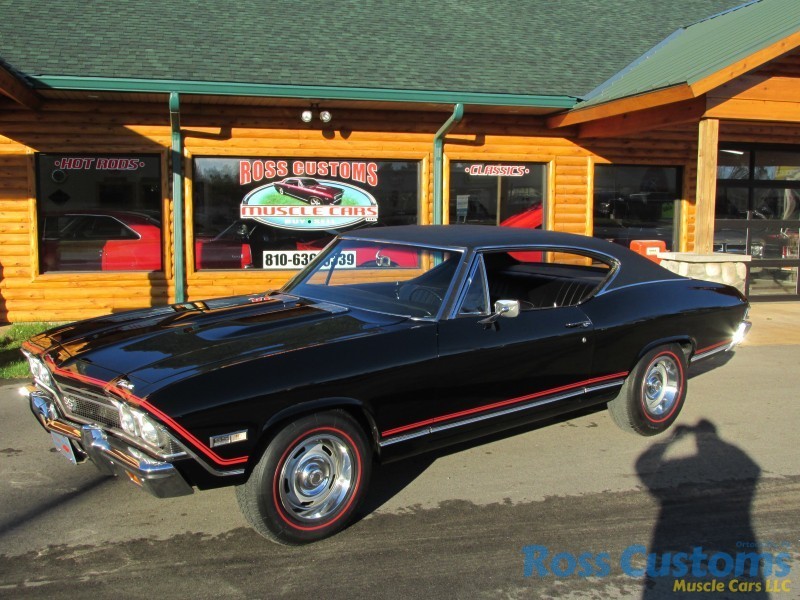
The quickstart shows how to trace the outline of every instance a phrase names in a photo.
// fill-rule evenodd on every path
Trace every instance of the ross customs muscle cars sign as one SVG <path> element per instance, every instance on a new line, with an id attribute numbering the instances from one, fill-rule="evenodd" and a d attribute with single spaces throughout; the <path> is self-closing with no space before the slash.
<path id="1" fill-rule="evenodd" d="M 241 160 L 239 164 L 239 181 L 241 186 L 264 180 L 273 180 L 252 190 L 244 197 L 240 207 L 240 218 L 252 219 L 277 228 L 309 231 L 343 229 L 365 222 L 376 222 L 378 218 L 378 204 L 373 195 L 361 187 L 354 185 L 351 181 L 374 187 L 378 185 L 378 165 L 374 162 L 298 160 Z"/>

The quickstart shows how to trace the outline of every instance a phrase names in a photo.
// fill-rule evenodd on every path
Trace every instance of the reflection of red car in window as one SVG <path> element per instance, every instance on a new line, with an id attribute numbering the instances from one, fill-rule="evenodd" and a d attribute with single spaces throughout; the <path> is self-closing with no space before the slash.
<path id="1" fill-rule="evenodd" d="M 306 202 L 312 205 L 331 204 L 339 204 L 344 193 L 343 189 L 337 187 L 320 184 L 316 179 L 310 178 L 295 178 L 288 178 L 273 184 L 276 191 L 280 194 L 285 194 Z"/>
<path id="2" fill-rule="evenodd" d="M 121 211 L 85 211 L 46 215 L 44 220 L 42 252 L 42 271 L 157 271 L 162 269 L 162 249 L 163 245 L 160 222 L 151 216 L 141 213 Z M 238 242 L 218 242 L 211 240 L 196 240 L 195 251 L 203 268 L 242 268 L 251 265 L 251 255 L 249 245 Z"/>

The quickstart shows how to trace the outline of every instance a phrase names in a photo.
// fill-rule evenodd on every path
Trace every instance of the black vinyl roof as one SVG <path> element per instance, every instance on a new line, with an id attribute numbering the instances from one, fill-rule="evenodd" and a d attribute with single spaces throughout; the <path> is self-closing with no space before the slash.
<path id="1" fill-rule="evenodd" d="M 544 247 L 555 249 L 575 249 L 611 257 L 619 266 L 619 270 L 608 290 L 642 282 L 685 278 L 663 268 L 654 262 L 620 245 L 596 238 L 566 233 L 529 229 L 466 224 L 462 225 L 421 225 L 378 227 L 358 230 L 342 234 L 343 239 L 357 239 L 459 249 L 467 251 L 495 247 L 503 248 Z"/>

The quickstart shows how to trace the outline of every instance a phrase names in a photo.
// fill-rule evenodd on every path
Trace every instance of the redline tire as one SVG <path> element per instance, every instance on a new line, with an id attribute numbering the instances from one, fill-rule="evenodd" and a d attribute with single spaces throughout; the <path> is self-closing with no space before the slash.
<path id="1" fill-rule="evenodd" d="M 631 372 L 617 397 L 607 404 L 613 421 L 624 430 L 644 436 L 656 435 L 668 429 L 676 419 L 684 403 L 687 389 L 687 359 L 681 347 L 675 343 L 653 349 L 643 356 Z"/>
<path id="2" fill-rule="evenodd" d="M 363 499 L 368 483 L 371 467 L 370 449 L 360 426 L 342 410 L 307 415 L 287 425 L 273 438 L 245 484 L 236 487 L 237 500 L 244 516 L 258 533 L 274 542 L 289 545 L 298 545 L 314 542 L 334 534 L 346 527 Z"/>

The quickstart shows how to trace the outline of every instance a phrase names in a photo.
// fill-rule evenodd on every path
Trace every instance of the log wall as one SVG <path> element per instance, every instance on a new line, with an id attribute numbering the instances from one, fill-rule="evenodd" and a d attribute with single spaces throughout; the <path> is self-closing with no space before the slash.
<path id="1" fill-rule="evenodd" d="M 169 162 L 170 130 L 166 98 L 161 102 L 106 102 L 46 101 L 38 111 L 29 111 L 7 100 L 0 103 L 0 321 L 74 320 L 131 308 L 162 305 L 173 300 L 171 173 Z M 421 163 L 420 222 L 431 223 L 433 188 L 433 135 L 450 114 L 446 113 L 335 109 L 333 126 L 324 130 L 300 123 L 297 109 L 186 103 L 182 106 L 181 119 L 184 147 L 187 292 L 190 300 L 259 291 L 279 286 L 289 277 L 285 271 L 195 271 L 192 246 L 191 159 L 198 156 L 243 156 L 413 160 Z M 162 155 L 162 186 L 164 218 L 164 272 L 90 273 L 38 273 L 34 158 L 36 153 L 154 153 Z M 447 208 L 449 161 L 539 162 L 547 166 L 547 222 L 549 229 L 591 235 L 593 176 L 595 164 L 675 165 L 684 171 L 680 250 L 692 250 L 694 241 L 698 124 L 693 122 L 641 133 L 594 139 L 580 138 L 578 128 L 550 129 L 537 117 L 468 114 L 448 136 L 445 145 L 445 212 Z M 798 144 L 800 125 L 721 121 L 720 141 Z M 800 63 L 792 57 L 768 77 L 782 77 Z"/>
<path id="2" fill-rule="evenodd" d="M 35 193 L 35 152 L 66 153 L 156 153 L 162 155 L 162 180 L 167 176 L 167 151 L 170 141 L 168 114 L 163 107 L 152 104 L 45 103 L 39 111 L 31 111 L 4 101 L 0 108 L 0 321 L 69 321 L 131 308 L 164 304 L 170 300 L 171 253 L 164 252 L 164 272 L 88 273 L 39 273 Z M 151 135 L 143 136 L 130 127 L 146 128 Z M 167 214 L 171 209 L 169 200 L 165 195 L 162 206 Z M 172 244 L 167 230 L 164 244 Z M 163 180 L 162 189 L 168 189 Z"/>

